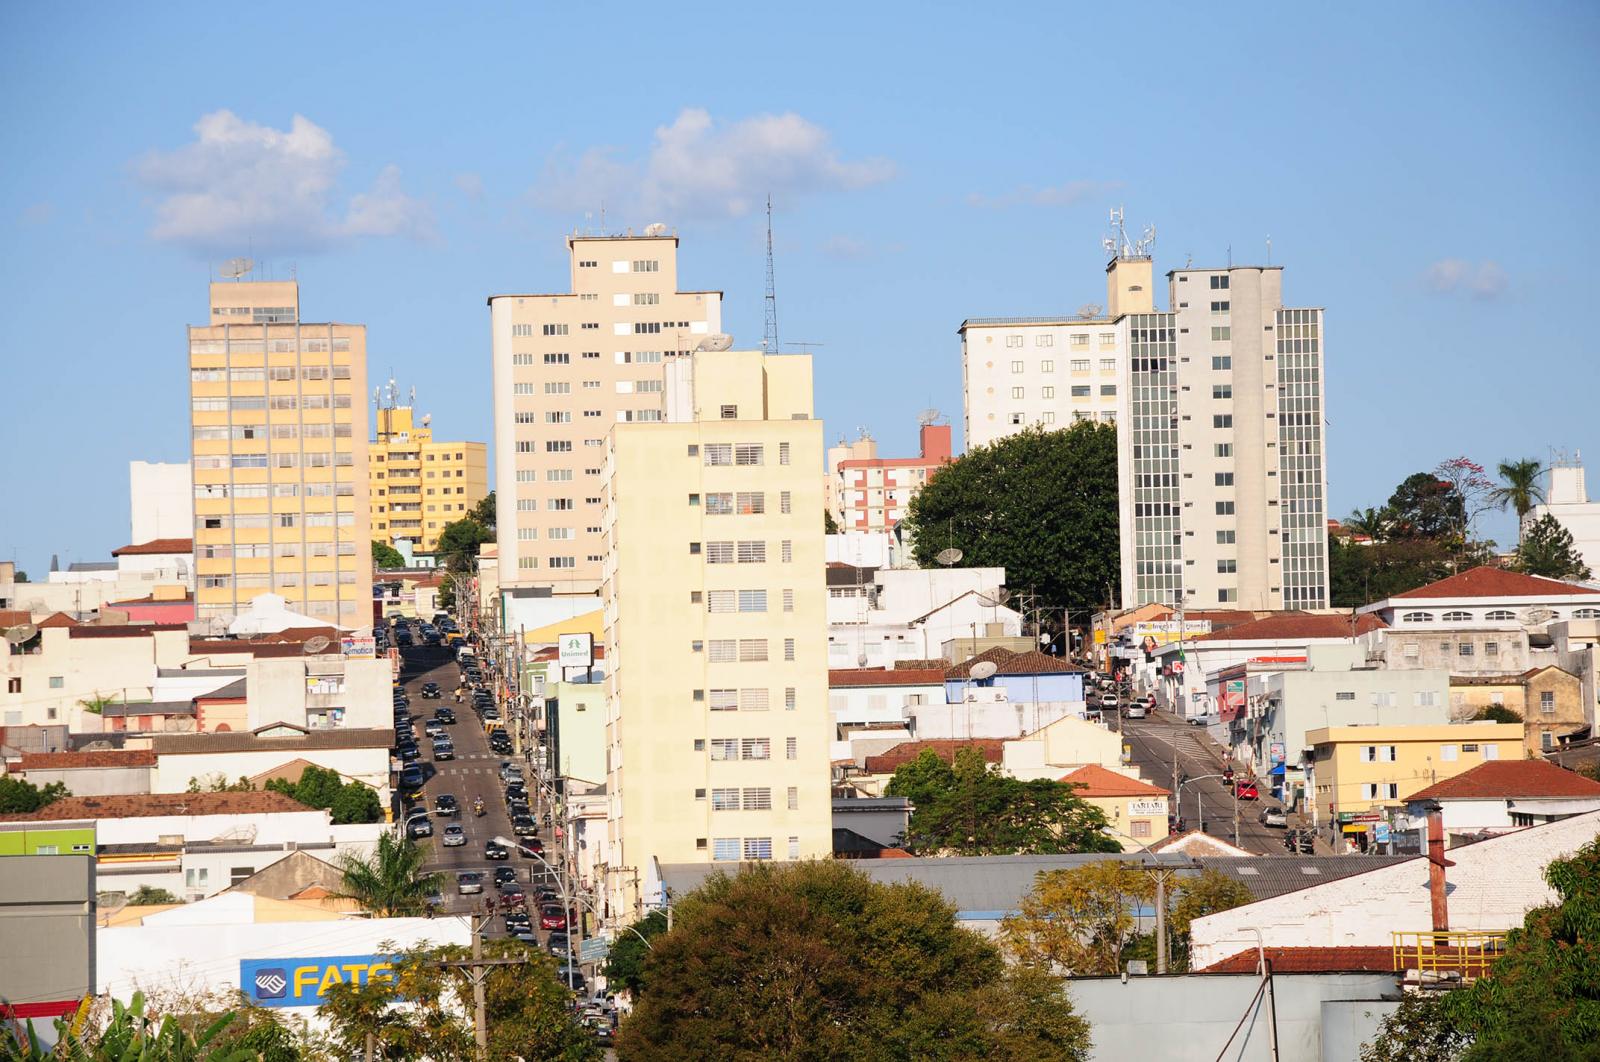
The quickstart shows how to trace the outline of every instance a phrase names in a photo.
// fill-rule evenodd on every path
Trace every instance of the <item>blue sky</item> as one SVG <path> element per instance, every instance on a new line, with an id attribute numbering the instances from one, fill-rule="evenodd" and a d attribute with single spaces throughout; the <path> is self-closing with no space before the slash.
<path id="1" fill-rule="evenodd" d="M 775 194 L 781 337 L 817 343 L 817 403 L 830 439 L 866 425 L 889 454 L 911 452 L 917 411 L 933 405 L 961 422 L 958 324 L 964 317 L 1059 312 L 1102 300 L 1106 208 L 1125 203 L 1130 225 L 1157 224 L 1156 268 L 1262 260 L 1269 235 L 1290 304 L 1326 306 L 1331 513 L 1382 502 L 1403 476 L 1461 452 L 1483 462 L 1583 448 L 1600 467 L 1594 299 L 1600 7 L 1591 4 L 1223 5 L 803 5 L 293 4 L 5 5 L 0 10 L 0 276 L 11 307 L 0 343 L 5 459 L 0 465 L 0 551 L 41 577 L 50 560 L 100 560 L 127 538 L 127 461 L 187 458 L 184 325 L 205 320 L 207 270 L 230 255 L 253 253 L 267 275 L 299 275 L 305 317 L 367 323 L 374 378 L 393 370 L 447 437 L 490 438 L 487 293 L 565 289 L 564 235 L 605 204 L 609 228 L 664 221 L 680 231 L 682 284 L 726 290 L 724 327 L 753 346 L 762 332 L 762 195 Z"/>

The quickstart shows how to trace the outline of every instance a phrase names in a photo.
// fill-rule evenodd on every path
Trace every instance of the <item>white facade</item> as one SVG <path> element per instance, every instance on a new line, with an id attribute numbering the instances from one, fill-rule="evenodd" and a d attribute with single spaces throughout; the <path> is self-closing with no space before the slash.
<path id="1" fill-rule="evenodd" d="M 826 562 L 831 563 L 844 563 L 859 567 L 888 568 L 896 567 L 901 560 L 901 551 L 893 534 L 888 532 L 867 532 L 848 531 L 826 536 Z"/>
<path id="2" fill-rule="evenodd" d="M 159 749 L 161 739 L 156 739 L 158 756 L 152 791 L 159 793 L 180 793 L 186 791 L 191 780 L 222 779 L 230 782 L 268 772 L 296 759 L 302 759 L 372 787 L 378 793 L 381 804 L 388 804 L 391 761 L 389 748 L 393 741 L 393 731 L 372 731 L 372 744 L 368 747 L 338 748 L 310 748 L 297 745 L 274 750 L 264 738 L 263 747 L 244 751 L 198 751 L 170 752 Z"/>
<path id="3" fill-rule="evenodd" d="M 961 326 L 965 418 L 964 437 L 968 451 L 1033 426 L 1052 431 L 1083 419 L 1116 423 L 1126 355 L 1126 327 L 1102 316 L 971 318 Z"/>
<path id="4" fill-rule="evenodd" d="M 1529 521 L 1536 521 L 1546 514 L 1551 515 L 1572 535 L 1575 547 L 1590 570 L 1590 580 L 1600 581 L 1600 500 L 1590 500 L 1587 493 L 1585 471 L 1580 460 L 1558 462 L 1550 469 L 1545 503 L 1535 507 L 1529 514 Z"/>
<path id="5" fill-rule="evenodd" d="M 1192 925 L 1193 967 L 1198 970 L 1263 943 L 1266 948 L 1303 947 L 1392 947 L 1395 932 L 1427 932 L 1432 926 L 1427 858 L 1420 857 L 1242 906 L 1198 919 Z M 1600 833 L 1600 812 L 1521 830 L 1450 851 L 1454 866 L 1447 869 L 1449 928 L 1454 931 L 1500 931 L 1519 926 L 1528 910 L 1555 900 L 1555 893 L 1543 879 L 1544 868 L 1554 859 L 1567 857 Z"/>
<path id="6" fill-rule="evenodd" d="M 129 463 L 131 544 L 139 544 L 159 539 L 189 539 L 193 534 L 194 523 L 191 467 L 188 463 L 161 463 L 134 461 Z"/>
<path id="7" fill-rule="evenodd" d="M 1521 828 L 1513 816 L 1529 816 L 1536 822 L 1600 812 L 1600 796 L 1586 797 L 1519 797 L 1507 795 L 1493 798 L 1437 798 L 1442 808 L 1442 820 L 1447 839 L 1453 835 L 1473 836 L 1484 833 L 1499 833 Z M 1426 829 L 1426 810 L 1417 804 L 1408 804 L 1404 813 L 1394 816 L 1394 827 L 1401 831 Z"/>
<path id="8" fill-rule="evenodd" d="M 1068 715 L 1024 737 L 1005 742 L 1002 753 L 1002 766 L 1008 775 L 1022 780 L 1059 779 L 1077 768 L 1093 764 L 1125 774 L 1129 771 L 1122 765 L 1123 745 L 1121 736 L 1098 723 Z"/>
<path id="9" fill-rule="evenodd" d="M 862 586 L 829 585 L 829 667 L 892 667 L 896 661 L 938 658 L 945 641 L 961 638 L 1020 636 L 1022 615 L 1001 603 L 1006 570 L 997 567 L 960 569 L 877 569 Z"/>

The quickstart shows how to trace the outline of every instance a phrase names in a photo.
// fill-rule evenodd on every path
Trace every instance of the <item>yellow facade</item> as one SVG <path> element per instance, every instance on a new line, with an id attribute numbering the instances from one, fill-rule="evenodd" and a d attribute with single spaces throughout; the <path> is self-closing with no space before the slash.
<path id="1" fill-rule="evenodd" d="M 1315 799 L 1318 822 L 1330 822 L 1342 813 L 1358 813 L 1401 807 L 1410 796 L 1439 781 L 1454 777 L 1490 759 L 1523 759 L 1523 728 L 1522 724 L 1464 723 L 1434 726 L 1345 726 L 1307 731 L 1306 743 L 1314 753 L 1309 787 Z"/>
<path id="2" fill-rule="evenodd" d="M 832 848 L 823 523 L 822 424 L 811 418 L 811 358 L 744 352 L 697 353 L 668 372 L 665 423 L 617 425 L 608 439 L 603 594 L 607 651 L 608 841 L 605 880 L 612 910 L 631 918 L 646 869 L 661 864 L 828 857 Z"/>
<path id="3" fill-rule="evenodd" d="M 194 542 L 197 618 L 228 620 L 261 593 L 281 593 L 290 609 L 349 628 L 369 625 L 371 610 L 370 541 L 367 495 L 366 337 L 364 325 L 300 322 L 297 283 L 239 281 L 210 285 L 210 323 L 188 329 L 195 523 Z"/>
<path id="4" fill-rule="evenodd" d="M 432 554 L 439 535 L 448 524 L 464 518 L 488 492 L 486 446 L 483 442 L 435 441 L 430 425 L 416 422 L 412 406 L 388 406 L 376 410 L 376 437 L 370 448 L 370 518 L 374 539 L 392 546 L 404 539 L 413 542 L 415 553 Z"/>

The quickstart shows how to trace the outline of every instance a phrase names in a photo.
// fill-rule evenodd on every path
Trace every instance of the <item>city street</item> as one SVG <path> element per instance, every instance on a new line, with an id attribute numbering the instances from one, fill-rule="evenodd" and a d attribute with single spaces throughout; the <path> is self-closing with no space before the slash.
<path id="1" fill-rule="evenodd" d="M 1182 786 L 1181 806 L 1175 809 L 1187 829 L 1202 828 L 1208 834 L 1233 842 L 1235 802 L 1220 776 L 1224 766 L 1223 750 L 1207 736 L 1204 729 L 1193 725 L 1159 709 L 1142 720 L 1120 720 L 1124 742 L 1131 748 L 1132 760 L 1147 780 L 1172 790 L 1175 756 L 1180 778 L 1197 779 Z M 1266 779 L 1261 779 L 1262 799 L 1238 801 L 1238 845 L 1244 849 L 1263 855 L 1282 855 L 1285 830 L 1265 827 L 1256 818 L 1264 806 L 1281 806 L 1266 795 Z"/>

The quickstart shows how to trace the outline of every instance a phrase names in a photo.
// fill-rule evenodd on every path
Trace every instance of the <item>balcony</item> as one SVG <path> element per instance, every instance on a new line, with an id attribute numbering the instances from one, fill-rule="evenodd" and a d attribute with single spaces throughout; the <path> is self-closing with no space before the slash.
<path id="1" fill-rule="evenodd" d="M 1394 971 L 1403 975 L 1408 985 L 1432 988 L 1453 988 L 1468 984 L 1485 975 L 1493 964 L 1504 952 L 1506 933 L 1502 931 L 1420 931 L 1393 933 Z"/>

